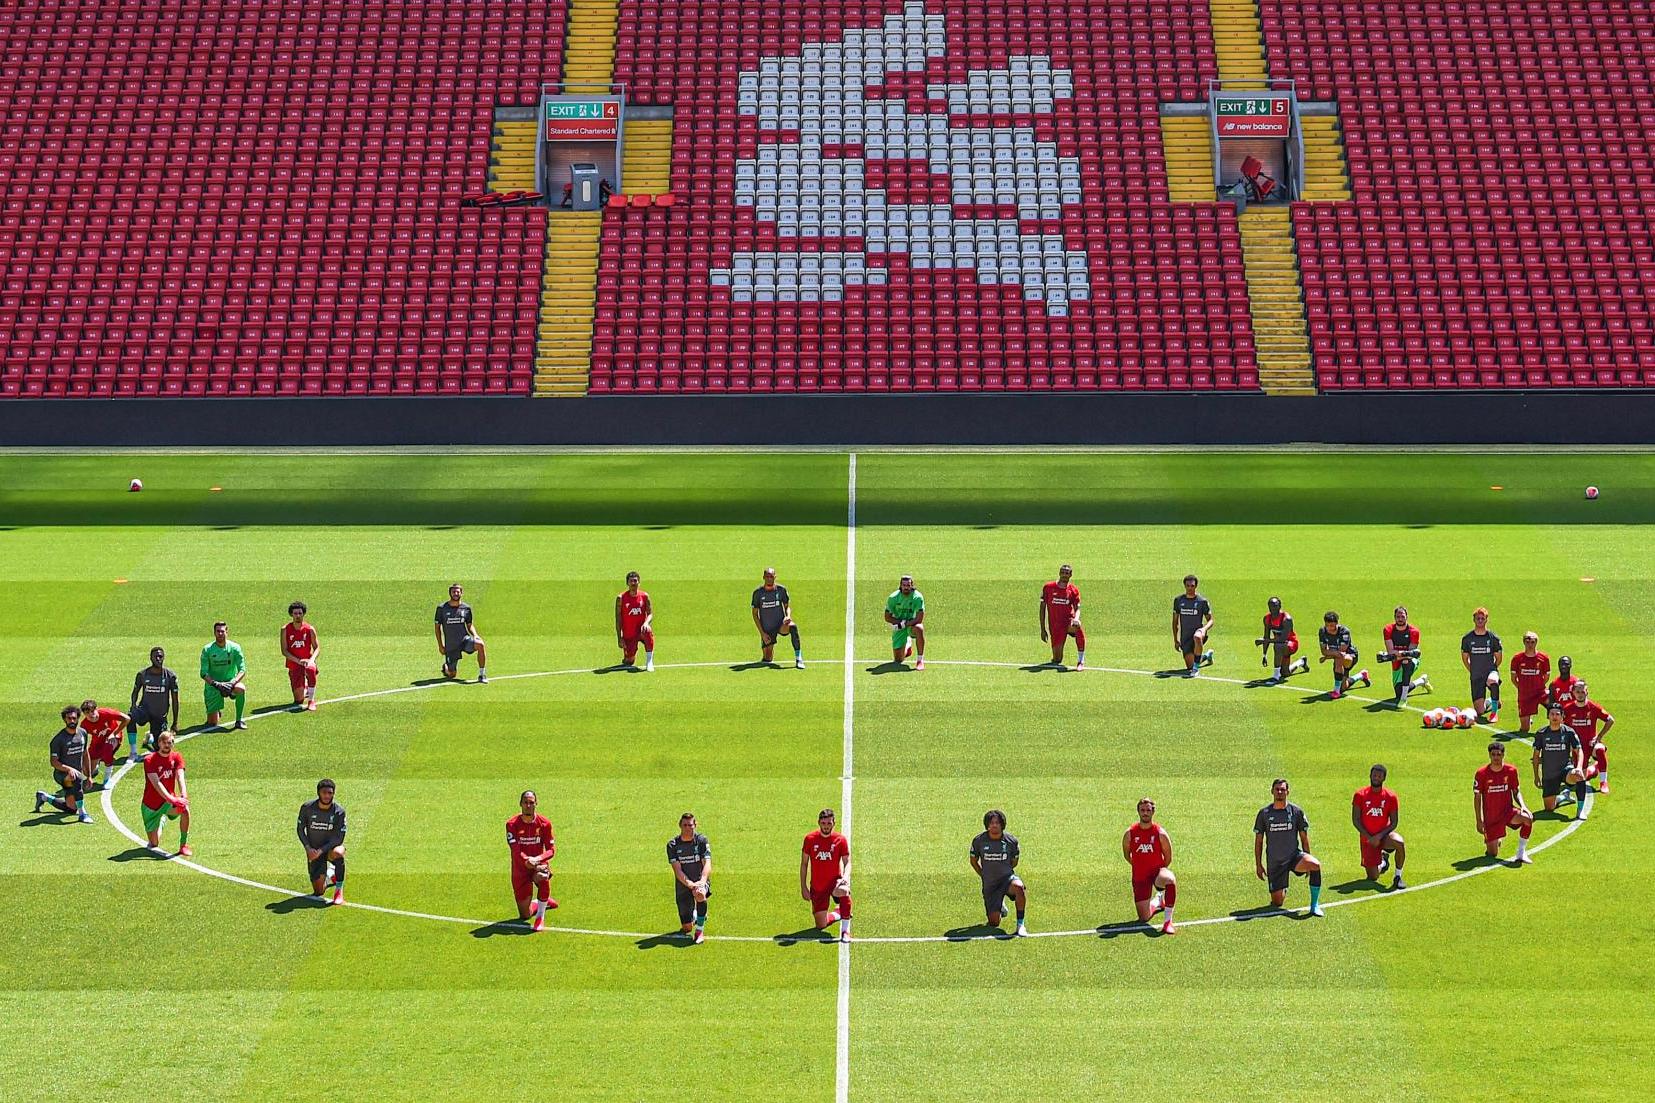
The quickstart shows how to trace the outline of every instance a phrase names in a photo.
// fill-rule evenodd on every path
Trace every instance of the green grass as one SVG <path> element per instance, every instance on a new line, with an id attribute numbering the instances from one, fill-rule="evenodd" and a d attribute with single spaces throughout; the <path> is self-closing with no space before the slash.
<path id="1" fill-rule="evenodd" d="M 0 455 L 0 578 L 8 581 L 0 781 L 19 812 L 0 831 L 0 1097 L 54 1084 L 80 1099 L 264 1099 L 300 1088 L 386 1099 L 565 1097 L 623 1099 L 833 1099 L 838 951 L 777 939 L 809 922 L 796 890 L 797 844 L 821 805 L 841 802 L 847 465 L 844 455 Z M 1655 933 L 1646 874 L 1651 702 L 1639 673 L 1651 644 L 1655 457 L 1639 454 L 865 454 L 858 457 L 853 839 L 858 924 L 851 960 L 851 1098 L 960 1100 L 992 1087 L 1030 1098 L 1282 1099 L 1643 1098 L 1655 1064 Z M 1251 870 L 1251 818 L 1278 772 L 1292 777 L 1335 901 L 1366 898 L 1348 820 L 1349 795 L 1381 759 L 1401 795 L 1414 884 L 1456 874 L 1478 855 L 1467 792 L 1485 734 L 1423 732 L 1414 717 L 1323 699 L 1325 666 L 1287 691 L 1123 673 L 1033 671 L 1037 588 L 1064 559 L 1076 564 L 1094 667 L 1150 672 L 1174 663 L 1166 622 L 1179 576 L 1195 569 L 1218 614 L 1219 676 L 1247 680 L 1261 672 L 1251 641 L 1266 595 L 1279 592 L 1306 632 L 1326 607 L 1340 610 L 1366 656 L 1398 600 L 1412 607 L 1441 703 L 1465 703 L 1454 642 L 1483 603 L 1512 651 L 1530 626 L 1553 657 L 1568 652 L 1619 721 L 1611 738 L 1615 786 L 1586 825 L 1521 871 L 1499 869 L 1419 893 L 1332 909 L 1321 922 L 1275 918 L 1192 926 L 1172 940 L 1131 933 L 961 944 L 876 940 L 934 936 L 981 921 L 980 899 L 964 853 L 986 807 L 1005 807 L 1022 842 L 1034 931 L 1087 930 L 1131 916 L 1119 841 L 1139 795 L 1153 794 L 1177 847 L 1181 920 L 1223 916 L 1264 902 Z M 447 923 L 352 908 L 323 910 L 143 856 L 103 818 L 90 828 L 27 815 L 59 705 L 91 694 L 118 705 L 153 642 L 184 676 L 186 724 L 200 721 L 195 658 L 220 616 L 248 652 L 255 707 L 286 698 L 275 639 L 287 601 L 303 596 L 322 637 L 323 699 L 405 687 L 437 674 L 430 610 L 460 578 L 490 647 L 492 685 L 435 686 L 260 716 L 248 730 L 186 741 L 199 863 L 253 881 L 302 888 L 292 814 L 325 772 L 350 810 L 352 900 L 465 920 Z M 517 934 L 501 831 L 523 786 L 536 786 L 559 834 L 556 924 L 634 936 Z M 712 941 L 698 949 L 645 937 L 677 928 L 663 846 L 683 809 L 694 809 L 715 846 Z M 772 563 L 792 592 L 811 668 L 732 670 L 756 655 L 746 596 Z M 649 676 L 590 673 L 614 661 L 611 600 L 632 568 L 656 599 L 660 670 Z M 924 674 L 869 672 L 889 651 L 877 611 L 905 570 L 927 594 L 931 662 Z M 138 783 L 127 777 L 113 795 L 120 818 L 136 828 Z"/>

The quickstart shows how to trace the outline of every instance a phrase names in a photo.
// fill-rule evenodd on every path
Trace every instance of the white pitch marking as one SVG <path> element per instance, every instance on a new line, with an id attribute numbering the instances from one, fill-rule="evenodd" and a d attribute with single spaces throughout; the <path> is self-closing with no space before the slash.
<path id="1" fill-rule="evenodd" d="M 1324 908 L 1372 902 L 1423 891 L 1508 867 L 1503 862 L 1495 862 L 1400 890 L 1325 902 Z M 300 898 L 311 894 L 252 880 L 175 856 L 168 861 L 216 878 L 285 897 Z M 487 926 L 492 921 L 422 912 L 348 901 L 341 906 L 393 916 L 476 926 Z M 132 768 L 130 763 L 117 770 L 109 787 L 102 791 L 102 805 L 106 818 L 125 837 L 141 847 L 147 842 L 120 819 L 112 803 L 113 790 Z M 1000 940 L 1003 936 L 987 935 L 956 937 L 929 935 L 860 937 L 855 941 L 868 944 L 923 943 Z M 320 706 L 468 683 L 443 681 L 357 693 L 315 702 Z M 1148 925 L 1035 932 L 1029 938 L 1100 936 L 1103 931 L 1126 933 L 1150 929 Z M 548 932 L 634 939 L 655 937 L 643 932 L 547 926 Z M 1226 915 L 1180 920 L 1179 927 L 1212 925 L 1298 912 L 1285 908 L 1279 913 L 1268 912 L 1247 916 Z M 494 682 L 592 673 L 591 666 L 559 670 L 502 675 L 490 679 Z M 933 660 L 929 666 L 964 666 L 1019 669 L 1035 664 L 981 660 Z M 1529 851 L 1537 854 L 1574 833 L 1585 821 L 1577 818 Z M 777 939 L 762 936 L 708 935 L 708 941 L 773 944 Z M 729 661 L 659 664 L 657 670 L 704 668 L 735 665 Z M 1157 672 L 1136 669 L 1088 666 L 1084 672 L 1152 676 Z M 1203 674 L 1190 681 L 1248 685 L 1248 680 Z M 248 716 L 249 723 L 269 716 L 286 715 L 293 709 Z M 197 730 L 177 737 L 180 743 L 211 732 Z M 847 683 L 851 666 L 878 660 L 839 660 L 847 667 Z M 1596 795 L 1589 791 L 1584 810 L 1589 817 Z M 850 775 L 848 756 L 842 785 L 848 794 Z M 1379 700 L 1346 693 L 1345 697 L 1374 704 Z M 1283 683 L 1262 688 L 1293 690 L 1299 687 Z M 1422 713 L 1428 711 L 1412 704 L 1403 707 L 1409 712 Z M 1477 727 L 1498 732 L 1485 723 Z M 847 953 L 846 945 L 840 942 L 842 956 Z M 1525 738 L 1512 741 L 1532 745 Z M 508 921 L 500 926 L 521 925 Z"/>
<path id="2" fill-rule="evenodd" d="M 854 775 L 853 738 L 854 716 L 854 664 L 850 660 L 855 650 L 856 515 L 857 500 L 856 485 L 857 455 L 853 451 L 848 458 L 848 474 L 846 556 L 846 597 L 844 615 L 844 670 L 841 799 L 844 833 L 849 836 L 852 829 L 852 795 Z M 838 955 L 836 1058 L 836 1103 L 847 1103 L 849 1096 L 849 1034 L 851 970 L 850 965 L 850 943 L 841 940 Z"/>

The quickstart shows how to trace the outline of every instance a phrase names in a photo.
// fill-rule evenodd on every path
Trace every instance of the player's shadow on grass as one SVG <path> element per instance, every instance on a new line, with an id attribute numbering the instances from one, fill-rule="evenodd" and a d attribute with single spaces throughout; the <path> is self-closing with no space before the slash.
<path id="1" fill-rule="evenodd" d="M 1181 667 L 1153 671 L 1152 676 L 1159 679 L 1184 678 L 1189 676 L 1189 670 Z"/>
<path id="2" fill-rule="evenodd" d="M 249 715 L 256 717 L 274 713 L 278 713 L 298 711 L 298 706 L 289 703 L 270 705 L 251 710 Z"/>
<path id="3" fill-rule="evenodd" d="M 75 822 L 74 813 L 53 811 L 40 813 L 19 822 L 18 827 L 26 828 L 60 824 L 70 824 Z"/>
<path id="4" fill-rule="evenodd" d="M 886 661 L 871 667 L 865 668 L 866 672 L 872 675 L 881 675 L 897 673 L 913 673 L 913 668 L 904 662 Z"/>
<path id="5" fill-rule="evenodd" d="M 1450 863 L 1455 869 L 1463 872 L 1495 865 L 1510 865 L 1509 861 L 1498 856 L 1491 856 L 1484 854 L 1479 854 Z"/>
<path id="6" fill-rule="evenodd" d="M 497 921 L 474 929 L 470 932 L 474 938 L 484 939 L 499 936 L 527 936 L 535 933 L 527 921 L 519 919 L 508 919 Z"/>
<path id="7" fill-rule="evenodd" d="M 617 663 L 607 666 L 593 669 L 591 673 L 598 675 L 603 675 L 619 673 L 630 674 L 639 674 L 643 672 L 643 668 L 623 663 Z"/>
<path id="8" fill-rule="evenodd" d="M 963 942 L 983 940 L 1007 940 L 1014 937 L 1013 933 L 1002 927 L 989 926 L 986 922 L 962 927 L 953 928 L 943 932 L 942 937 L 951 942 Z"/>
<path id="9" fill-rule="evenodd" d="M 1380 700 L 1363 706 L 1363 711 L 1374 714 L 1385 713 L 1394 713 L 1402 711 L 1393 700 Z"/>
<path id="10" fill-rule="evenodd" d="M 107 860 L 122 863 L 147 860 L 152 861 L 169 861 L 173 855 L 166 853 L 152 850 L 146 846 L 139 845 L 109 856 Z"/>
<path id="11" fill-rule="evenodd" d="M 833 943 L 838 941 L 837 937 L 822 929 L 811 927 L 792 932 L 775 934 L 772 938 L 775 943 L 780 946 L 792 946 L 802 942 L 815 943 Z"/>
<path id="12" fill-rule="evenodd" d="M 1022 672 L 1031 673 L 1063 673 L 1070 672 L 1071 668 L 1061 663 L 1044 662 L 1023 666 L 1019 668 Z"/>
<path id="13" fill-rule="evenodd" d="M 1304 919 L 1308 917 L 1308 912 L 1296 912 L 1285 907 L 1271 904 L 1266 904 L 1251 908 L 1236 909 L 1228 913 L 1232 919 L 1242 922 L 1271 918 Z"/>
<path id="14" fill-rule="evenodd" d="M 772 669 L 777 670 L 782 669 L 782 665 L 774 661 L 767 661 L 762 659 L 730 665 L 728 669 L 734 672 L 743 672 L 758 669 Z"/>
<path id="15" fill-rule="evenodd" d="M 414 680 L 408 684 L 413 687 L 424 687 L 441 684 L 449 682 L 460 682 L 459 678 L 449 678 L 439 676 Z"/>
<path id="16" fill-rule="evenodd" d="M 694 943 L 691 935 L 676 931 L 672 931 L 636 940 L 635 948 L 642 950 L 661 948 L 675 948 L 680 949 L 692 947 Z"/>
<path id="17" fill-rule="evenodd" d="M 1374 890 L 1381 894 L 1389 891 L 1383 883 L 1377 880 L 1368 879 L 1364 876 L 1335 885 L 1328 886 L 1329 891 L 1342 896 L 1347 896 L 1363 890 Z"/>
<path id="18" fill-rule="evenodd" d="M 1161 930 L 1150 924 L 1135 919 L 1104 924 L 1096 928 L 1098 936 L 1103 939 L 1113 939 L 1128 935 L 1139 935 L 1149 937 L 1161 937 Z"/>
<path id="19" fill-rule="evenodd" d="M 265 905 L 265 910 L 277 915 L 288 915 L 296 912 L 329 910 L 332 906 L 328 900 L 309 895 L 298 895 L 276 900 Z"/>

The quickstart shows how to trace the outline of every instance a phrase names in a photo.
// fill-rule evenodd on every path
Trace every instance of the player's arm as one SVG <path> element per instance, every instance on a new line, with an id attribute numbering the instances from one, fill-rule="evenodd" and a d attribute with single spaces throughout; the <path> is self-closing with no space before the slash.
<path id="1" fill-rule="evenodd" d="M 171 711 L 171 719 L 170 728 L 176 732 L 179 726 L 180 708 L 180 694 L 175 677 L 169 688 Z"/>
<path id="2" fill-rule="evenodd" d="M 1533 777 L 1534 783 L 1537 787 L 1541 785 L 1541 773 L 1542 753 L 1537 743 L 1533 751 L 1532 757 Z"/>
<path id="3" fill-rule="evenodd" d="M 1209 606 L 1203 615 L 1202 625 L 1198 632 L 1204 639 L 1209 636 L 1214 623 L 1214 617 Z"/>
<path id="4" fill-rule="evenodd" d="M 1310 845 L 1308 839 L 1308 831 L 1304 829 L 1297 830 L 1298 843 L 1300 850 L 1306 853 L 1310 853 Z"/>
<path id="5" fill-rule="evenodd" d="M 1473 799 L 1474 811 L 1474 819 L 1477 831 L 1482 834 L 1485 829 L 1485 823 L 1483 811 L 1483 795 L 1481 789 L 1474 786 L 1474 795 Z"/>
<path id="6" fill-rule="evenodd" d="M 713 860 L 710 849 L 710 844 L 704 850 L 702 856 L 703 863 L 700 884 L 705 885 L 710 881 L 711 874 L 713 870 Z"/>
<path id="7" fill-rule="evenodd" d="M 143 682 L 143 672 L 141 671 L 135 676 L 129 702 L 129 710 L 136 710 L 141 693 Z"/>
<path id="8" fill-rule="evenodd" d="M 177 804 L 178 803 L 173 794 L 161 784 L 160 775 L 155 772 L 146 772 L 146 779 L 152 787 L 156 789 L 167 803 Z"/>
<path id="9" fill-rule="evenodd" d="M 686 888 L 694 888 L 694 883 L 690 881 L 683 871 L 681 863 L 675 859 L 670 862 L 677 881 Z"/>
<path id="10" fill-rule="evenodd" d="M 1462 645 L 1461 657 L 1463 666 L 1469 674 L 1472 664 L 1471 655 L 1469 649 Z"/>
<path id="11" fill-rule="evenodd" d="M 1368 835 L 1362 822 L 1360 805 L 1353 800 L 1351 812 L 1351 820 L 1354 827 L 1362 837 L 1367 838 Z"/>
<path id="12" fill-rule="evenodd" d="M 1039 629 L 1041 638 L 1043 642 L 1048 640 L 1047 617 L 1047 605 L 1043 596 L 1038 603 L 1037 614 L 1037 625 Z"/>
<path id="13" fill-rule="evenodd" d="M 474 621 L 474 616 L 471 610 L 468 609 L 466 615 L 464 624 L 467 637 L 474 640 L 479 640 L 480 638 L 475 628 Z"/>
<path id="14" fill-rule="evenodd" d="M 1168 831 L 1162 829 L 1159 835 L 1159 844 L 1162 857 L 1162 867 L 1171 867 L 1173 856 L 1173 848 Z"/>
<path id="15" fill-rule="evenodd" d="M 309 633 L 310 657 L 302 662 L 313 668 L 315 667 L 320 654 L 320 648 L 319 637 L 312 629 Z"/>
<path id="16" fill-rule="evenodd" d="M 809 885 L 809 879 L 810 859 L 808 851 L 802 851 L 801 856 L 800 869 L 799 873 L 800 891 L 802 898 L 809 900 L 811 896 Z"/>
<path id="17" fill-rule="evenodd" d="M 186 769 L 181 766 L 176 772 L 175 785 L 176 794 L 173 803 L 180 805 L 187 805 L 188 799 L 187 788 Z"/>
<path id="18" fill-rule="evenodd" d="M 1503 659 L 1503 652 L 1498 648 L 1493 652 L 1492 659 L 1492 665 L 1493 669 L 1500 669 Z"/>
<path id="19" fill-rule="evenodd" d="M 1175 602 L 1172 614 L 1172 635 L 1175 646 L 1181 644 L 1180 619 L 1178 609 Z"/>
<path id="20" fill-rule="evenodd" d="M 839 875 L 841 880 L 849 882 L 851 874 L 851 858 L 848 848 L 846 852 L 841 858 L 839 864 Z"/>
<path id="21" fill-rule="evenodd" d="M 1615 721 L 1613 716 L 1606 711 L 1603 711 L 1603 725 L 1598 734 L 1598 737 L 1600 741 L 1607 736 Z"/>
<path id="22" fill-rule="evenodd" d="M 234 653 L 234 675 L 230 682 L 231 687 L 239 687 L 246 677 L 246 666 L 244 653 L 238 646 Z"/>
<path id="23" fill-rule="evenodd" d="M 200 677 L 203 682 L 211 684 L 214 680 L 211 676 L 208 655 L 208 650 L 204 648 L 201 655 L 200 668 Z"/>
<path id="24" fill-rule="evenodd" d="M 653 610 L 652 599 L 647 595 L 645 595 L 642 608 L 644 612 L 644 616 L 642 624 L 642 628 L 646 630 L 652 626 Z"/>
<path id="25" fill-rule="evenodd" d="M 1576 772 L 1583 773 L 1585 765 L 1584 748 L 1577 738 L 1570 750 L 1570 760 L 1573 768 Z M 1536 785 L 1540 784 L 1537 778 Z"/>
<path id="26" fill-rule="evenodd" d="M 62 772 L 73 776 L 81 772 L 61 760 L 55 752 L 50 755 L 51 768 L 55 771 Z"/>
<path id="27" fill-rule="evenodd" d="M 1121 844 L 1122 854 L 1124 859 L 1130 862 L 1131 858 L 1131 832 L 1129 828 L 1122 836 Z"/>
<path id="28" fill-rule="evenodd" d="M 544 851 L 528 860 L 532 864 L 537 865 L 546 863 L 555 858 L 556 852 L 555 838 L 548 832 Z"/>
<path id="29" fill-rule="evenodd" d="M 978 853 L 974 847 L 968 852 L 968 861 L 973 871 L 980 875 L 982 870 L 981 862 Z"/>
<path id="30" fill-rule="evenodd" d="M 278 634 L 280 651 L 285 661 L 302 665 L 303 661 L 289 650 L 285 626 L 277 632 Z"/>
<path id="31" fill-rule="evenodd" d="M 751 612 L 753 623 L 762 638 L 765 634 L 762 624 L 760 610 L 757 597 L 755 597 Z"/>
<path id="32" fill-rule="evenodd" d="M 438 645 L 439 652 L 446 655 L 446 649 L 442 623 L 439 612 L 438 617 L 434 625 L 435 638 Z"/>
<path id="33" fill-rule="evenodd" d="M 313 860 L 320 856 L 321 851 L 312 847 L 306 828 L 303 805 L 297 818 L 296 834 L 309 859 Z"/>
<path id="34" fill-rule="evenodd" d="M 621 641 L 623 637 L 623 629 L 622 612 L 624 595 L 617 595 L 615 602 L 615 629 L 617 641 Z"/>
<path id="35" fill-rule="evenodd" d="M 888 600 L 884 613 L 884 619 L 886 623 L 892 626 L 898 626 L 900 622 L 893 613 L 892 608 L 892 602 Z"/>
<path id="36" fill-rule="evenodd" d="M 1254 848 L 1255 871 L 1260 880 L 1265 878 L 1263 859 L 1264 833 L 1255 829 Z"/>

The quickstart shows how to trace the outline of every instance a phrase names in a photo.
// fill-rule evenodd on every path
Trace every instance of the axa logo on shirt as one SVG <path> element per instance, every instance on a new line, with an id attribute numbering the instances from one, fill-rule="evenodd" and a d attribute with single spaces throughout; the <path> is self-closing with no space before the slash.
<path id="1" fill-rule="evenodd" d="M 982 126 L 996 115 L 1055 115 L 1057 102 L 1074 97 L 1074 75 L 1041 56 L 1013 56 L 1004 68 L 970 71 L 962 84 L 930 85 L 926 95 L 945 111 L 910 112 L 903 98 L 870 98 L 868 90 L 896 72 L 923 73 L 949 50 L 946 18 L 912 1 L 874 27 L 848 27 L 836 41 L 804 43 L 798 55 L 762 57 L 758 68 L 739 74 L 738 109 L 756 120 L 763 135 L 756 156 L 736 162 L 736 200 L 787 239 L 862 239 L 863 250 L 736 252 L 731 267 L 711 270 L 712 283 L 730 287 L 737 301 L 842 301 L 846 286 L 886 284 L 889 272 L 871 258 L 901 252 L 914 269 L 974 268 L 979 284 L 1021 285 L 1025 300 L 1042 303 L 1050 316 L 1067 316 L 1071 302 L 1090 298 L 1089 256 L 1057 233 L 1027 232 L 1024 223 L 1059 221 L 1065 208 L 1082 202 L 1080 164 L 1027 126 Z M 949 184 L 949 203 L 901 202 L 868 181 L 870 162 L 923 161 Z M 1015 217 L 959 217 L 957 208 L 1015 208 Z"/>
<path id="2" fill-rule="evenodd" d="M 833 859 L 834 856 L 831 848 L 826 850 L 818 849 L 813 853 L 813 860 L 820 861 L 828 861 Z"/>

